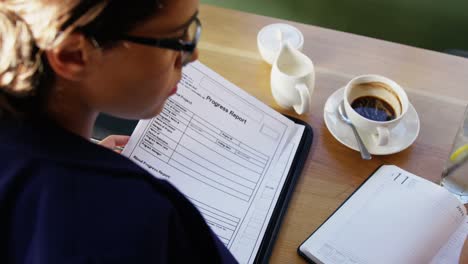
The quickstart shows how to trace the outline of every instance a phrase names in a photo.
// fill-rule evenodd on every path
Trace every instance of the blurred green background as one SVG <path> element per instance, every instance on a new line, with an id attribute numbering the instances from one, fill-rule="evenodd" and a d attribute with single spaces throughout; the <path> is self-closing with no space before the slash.
<path id="1" fill-rule="evenodd" d="M 279 18 L 362 35 L 437 51 L 446 51 L 450 49 L 468 50 L 468 0 L 364 0 L 200 0 L 204 3 Z"/>

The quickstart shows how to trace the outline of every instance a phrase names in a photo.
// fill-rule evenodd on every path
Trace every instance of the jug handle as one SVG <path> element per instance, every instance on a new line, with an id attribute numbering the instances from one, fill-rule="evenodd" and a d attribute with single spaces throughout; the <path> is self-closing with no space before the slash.
<path id="1" fill-rule="evenodd" d="M 296 89 L 298 92 L 300 97 L 300 101 L 299 104 L 297 104 L 293 105 L 294 110 L 299 114 L 309 113 L 311 109 L 311 99 L 310 95 L 309 90 L 306 84 L 302 83 L 298 83 L 297 85 L 296 83 Z"/>

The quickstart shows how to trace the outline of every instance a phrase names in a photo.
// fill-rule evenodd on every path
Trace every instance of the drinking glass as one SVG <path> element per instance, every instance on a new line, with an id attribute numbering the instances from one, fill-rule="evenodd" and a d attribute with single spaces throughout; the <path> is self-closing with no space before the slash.
<path id="1" fill-rule="evenodd" d="M 450 153 L 444 165 L 444 170 L 442 174 L 441 185 L 455 195 L 458 199 L 464 203 L 468 203 L 468 107 L 467 105 L 462 120 L 459 125 Z"/>

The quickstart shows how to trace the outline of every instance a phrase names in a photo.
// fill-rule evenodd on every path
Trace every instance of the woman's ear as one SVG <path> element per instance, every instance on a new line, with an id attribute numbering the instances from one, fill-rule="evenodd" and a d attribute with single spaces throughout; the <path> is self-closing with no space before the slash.
<path id="1" fill-rule="evenodd" d="M 90 69 L 95 58 L 100 52 L 100 50 L 91 44 L 89 40 L 83 35 L 79 33 L 73 33 L 68 36 L 56 47 L 45 52 L 50 66 L 56 74 L 56 75 L 68 80 L 74 81 L 78 81 L 82 79 Z"/>

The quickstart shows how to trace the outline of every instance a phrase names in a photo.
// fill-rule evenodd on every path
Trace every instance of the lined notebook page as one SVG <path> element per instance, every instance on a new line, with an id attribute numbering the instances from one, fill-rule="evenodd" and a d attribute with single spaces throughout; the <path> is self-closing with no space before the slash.
<path id="1" fill-rule="evenodd" d="M 458 263 L 460 258 L 460 254 L 468 234 L 468 217 L 465 217 L 463 223 L 450 238 L 448 242 L 447 242 L 433 259 L 430 264 L 451 264 Z"/>
<path id="2" fill-rule="evenodd" d="M 451 235 L 465 218 L 466 210 L 451 194 L 441 187 L 424 179 L 411 174 L 395 166 L 382 166 L 357 192 L 350 197 L 348 201 L 305 242 L 300 247 L 301 252 L 317 263 L 428 263 L 447 241 Z"/>

